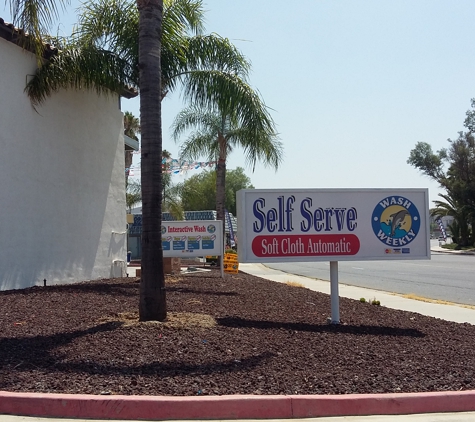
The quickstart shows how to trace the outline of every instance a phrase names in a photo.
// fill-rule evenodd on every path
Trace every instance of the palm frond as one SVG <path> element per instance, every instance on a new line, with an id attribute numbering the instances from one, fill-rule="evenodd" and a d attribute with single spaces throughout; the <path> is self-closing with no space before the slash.
<path id="1" fill-rule="evenodd" d="M 220 120 L 216 113 L 204 111 L 193 105 L 181 111 L 176 117 L 172 125 L 172 136 L 176 143 L 182 134 L 193 128 L 206 128 L 206 130 L 216 133 L 220 130 Z"/>
<path id="2" fill-rule="evenodd" d="M 258 135 L 254 136 L 253 140 L 243 145 L 246 158 L 246 164 L 250 166 L 254 172 L 256 164 L 258 161 L 264 164 L 264 166 L 268 166 L 277 170 L 283 159 L 283 144 L 279 141 L 276 138 L 273 134 L 263 134 L 260 136 Z"/>
<path id="3" fill-rule="evenodd" d="M 139 20 L 137 7 L 135 1 L 125 0 L 89 0 L 82 5 L 79 9 L 79 23 L 74 34 L 76 41 L 81 45 L 87 45 L 92 44 L 99 48 L 108 50 L 134 63 L 138 62 L 138 34 Z"/>
<path id="4" fill-rule="evenodd" d="M 187 67 L 187 49 L 188 39 L 191 35 L 201 33 L 204 29 L 204 12 L 202 2 L 198 0 L 169 0 L 164 2 L 164 8 L 162 24 L 162 47 L 161 51 L 162 71 L 162 82 L 163 90 L 173 90 L 176 85 L 173 80 L 174 75 Z"/>
<path id="5" fill-rule="evenodd" d="M 196 69 L 216 70 L 240 76 L 243 80 L 247 79 L 250 68 L 250 63 L 246 57 L 226 38 L 221 37 L 217 34 L 211 34 L 209 35 L 196 36 L 188 38 L 187 49 L 187 63 L 189 68 Z"/>
<path id="6" fill-rule="evenodd" d="M 253 172 L 258 161 L 264 164 L 264 166 L 268 166 L 277 170 L 283 159 L 283 145 L 278 139 L 277 134 L 270 132 L 271 133 L 255 131 L 246 127 L 240 127 L 228 132 L 227 137 L 229 144 L 237 145 L 244 149 L 246 166 L 252 167 Z"/>
<path id="7" fill-rule="evenodd" d="M 125 86 L 133 86 L 137 78 L 136 74 L 137 70 L 126 61 L 114 54 L 108 51 L 97 49 L 92 46 L 80 48 L 72 47 L 53 57 L 49 63 L 37 70 L 35 76 L 27 85 L 25 89 L 33 104 L 38 105 L 54 92 L 62 88 L 85 89 L 93 89 L 99 94 L 108 94 L 112 92 L 120 93 Z"/>
<path id="8" fill-rule="evenodd" d="M 197 131 L 190 134 L 186 141 L 182 145 L 180 149 L 180 158 L 187 160 L 195 160 L 202 156 L 211 161 L 216 161 L 219 156 L 219 146 L 217 140 L 217 136 L 211 131 Z"/>
<path id="9" fill-rule="evenodd" d="M 75 34 L 79 43 L 84 45 L 93 44 L 99 48 L 106 49 L 129 61 L 131 65 L 138 66 L 138 39 L 139 17 L 135 1 L 126 0 L 88 0 L 81 8 L 80 21 Z M 174 85 L 170 83 L 173 75 L 183 70 L 187 65 L 187 54 L 188 38 L 190 34 L 201 31 L 203 27 L 203 9 L 200 1 L 192 0 L 170 0 L 164 2 L 164 12 L 162 30 L 162 49 L 161 53 L 162 71 L 162 82 L 164 90 L 172 89 Z"/>
<path id="10" fill-rule="evenodd" d="M 219 110 L 222 115 L 229 116 L 236 115 L 239 120 L 241 126 L 251 128 L 257 132 L 262 131 L 271 133 L 274 132 L 274 123 L 264 103 L 257 93 L 242 79 L 239 76 L 215 70 L 208 71 L 194 71 L 181 76 L 182 81 L 184 85 L 184 96 L 199 108 Z"/>
<path id="11" fill-rule="evenodd" d="M 44 37 L 49 31 L 53 23 L 59 16 L 59 10 L 65 10 L 65 7 L 69 4 L 69 0 L 40 0 L 12 0 L 10 9 L 14 25 L 20 28 L 24 33 L 28 34 L 28 38 L 23 36 L 21 40 L 25 48 L 33 48 L 38 59 L 38 65 L 41 66 L 43 54 L 45 50 Z"/>
<path id="12" fill-rule="evenodd" d="M 201 0 L 165 0 L 162 31 L 161 69 L 162 81 L 162 98 L 179 83 L 183 82 L 189 85 L 185 91 L 192 97 L 209 104 L 218 99 L 219 105 L 223 110 L 227 104 L 227 115 L 231 115 L 231 108 L 237 103 L 226 98 L 228 93 L 240 103 L 241 113 L 247 123 L 254 121 L 272 125 L 264 108 L 260 117 L 249 113 L 246 103 L 255 109 L 255 105 L 250 104 L 253 100 L 260 105 L 259 98 L 252 98 L 253 92 L 245 82 L 250 65 L 243 55 L 226 39 L 214 34 L 202 36 L 204 11 Z M 38 81 L 34 82 L 27 90 L 32 96 L 33 102 L 37 104 L 45 99 L 59 88 L 68 88 L 72 86 L 93 87 L 99 92 L 105 92 L 95 85 L 105 80 L 106 84 L 103 89 L 109 89 L 115 85 L 110 83 L 109 76 L 116 72 L 118 85 L 125 81 L 127 86 L 138 87 L 139 54 L 138 49 L 138 12 L 134 0 L 87 0 L 80 9 L 79 23 L 71 40 L 61 40 L 60 56 L 65 56 L 47 63 L 47 71 L 37 74 Z M 101 72 L 101 58 L 96 65 L 90 63 L 86 66 L 77 66 L 78 61 L 89 62 L 93 52 L 101 52 L 102 56 L 106 56 L 108 50 L 110 57 L 108 63 L 114 58 L 115 66 L 106 65 L 105 76 L 93 77 L 89 74 L 93 71 Z M 77 74 L 81 68 L 87 73 L 81 79 Z M 60 75 L 66 68 L 69 72 L 64 76 Z M 74 72 L 76 81 L 72 83 L 71 76 Z M 85 56 L 83 60 L 79 58 L 81 51 Z M 199 96 L 193 92 L 203 90 Z M 227 88 L 226 93 L 222 93 L 221 88 Z"/>
<path id="13" fill-rule="evenodd" d="M 182 33 L 200 34 L 204 29 L 204 12 L 203 5 L 201 0 L 164 0 L 163 4 L 164 8 L 163 13 L 163 32 L 168 34 L 177 33 Z"/>

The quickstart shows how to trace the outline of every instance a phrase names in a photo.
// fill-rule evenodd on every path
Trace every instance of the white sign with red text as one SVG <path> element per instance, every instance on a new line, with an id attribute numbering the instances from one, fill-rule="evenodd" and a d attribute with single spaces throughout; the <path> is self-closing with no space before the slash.
<path id="1" fill-rule="evenodd" d="M 162 245 L 164 257 L 182 257 L 180 258 L 214 255 L 223 255 L 223 245 L 222 222 L 217 220 L 194 220 L 192 221 L 162 221 Z"/>
<path id="2" fill-rule="evenodd" d="M 258 190 L 241 190 L 237 193 L 239 262 L 328 261 L 424 259 L 430 259 L 428 189 L 300 189 Z"/>

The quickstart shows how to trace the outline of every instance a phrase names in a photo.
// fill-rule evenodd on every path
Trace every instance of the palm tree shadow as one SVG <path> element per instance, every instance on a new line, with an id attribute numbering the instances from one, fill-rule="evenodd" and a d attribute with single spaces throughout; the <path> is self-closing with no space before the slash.
<path id="1" fill-rule="evenodd" d="M 295 331 L 310 332 L 320 333 L 321 332 L 350 334 L 357 335 L 395 336 L 410 337 L 425 337 L 424 333 L 416 329 L 381 326 L 357 325 L 329 324 L 317 324 L 299 323 L 272 321 L 254 320 L 237 317 L 224 317 L 217 319 L 218 324 L 225 327 L 242 328 L 252 328 L 273 330 L 274 329 L 283 329 Z"/>
<path id="2" fill-rule="evenodd" d="M 25 369 L 38 368 L 46 369 L 55 366 L 58 359 L 51 354 L 51 350 L 55 349 L 72 341 L 77 338 L 102 332 L 112 331 L 124 324 L 120 322 L 108 322 L 90 328 L 64 333 L 59 333 L 47 336 L 4 338 L 0 339 L 0 356 L 4 357 L 0 362 L 0 369 L 7 368 L 11 370 Z"/>
<path id="3" fill-rule="evenodd" d="M 229 292 L 213 290 L 205 290 L 188 288 L 178 287 L 167 287 L 166 289 L 168 293 L 169 292 L 187 293 L 205 295 L 227 296 L 237 296 L 238 294 L 239 293 L 233 291 Z"/>
<path id="4" fill-rule="evenodd" d="M 8 371 L 12 373 L 28 371 L 35 369 L 52 373 L 78 373 L 94 375 L 124 376 L 151 375 L 163 377 L 170 377 L 188 375 L 204 375 L 214 373 L 226 373 L 252 369 L 265 364 L 276 355 L 268 351 L 238 360 L 227 356 L 221 360 L 215 360 L 203 363 L 186 364 L 178 360 L 167 362 L 154 361 L 145 363 L 141 365 L 113 364 L 87 360 L 73 360 L 64 361 L 62 356 L 55 356 L 51 351 L 72 341 L 77 338 L 102 332 L 113 331 L 124 324 L 117 322 L 109 322 L 86 329 L 74 331 L 69 333 L 60 333 L 47 336 L 24 337 L 18 338 L 5 338 L 0 340 L 0 355 L 5 357 L 0 363 L 0 370 Z M 8 381 L 0 380 L 0 390 L 8 387 Z"/>
<path id="5" fill-rule="evenodd" d="M 77 283 L 66 285 L 54 285 L 43 287 L 36 286 L 20 290 L 9 290 L 0 292 L 0 296 L 17 295 L 23 295 L 27 296 L 33 294 L 38 294 L 40 291 L 45 294 L 49 294 L 53 292 L 64 292 L 80 294 L 91 293 L 118 296 L 133 296 L 138 295 L 139 287 L 138 283 L 92 283 L 85 282 L 81 283 Z"/>
<path id="6" fill-rule="evenodd" d="M 189 375 L 193 376 L 206 375 L 214 373 L 224 373 L 237 372 L 245 370 L 250 370 L 263 365 L 276 355 L 271 352 L 268 351 L 255 355 L 239 359 L 228 358 L 218 361 L 212 361 L 204 363 L 186 364 L 179 360 L 168 362 L 164 362 L 156 361 L 136 366 L 132 365 L 121 365 L 96 363 L 92 364 L 80 361 L 55 364 L 55 370 L 70 373 L 70 372 L 87 373 L 91 375 L 125 376 L 146 375 L 165 377 L 172 377 Z"/>

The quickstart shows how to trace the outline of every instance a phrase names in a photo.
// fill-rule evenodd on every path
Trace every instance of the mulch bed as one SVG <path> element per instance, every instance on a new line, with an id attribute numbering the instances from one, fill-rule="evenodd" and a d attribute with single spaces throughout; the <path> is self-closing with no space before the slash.
<path id="1" fill-rule="evenodd" d="M 0 390 L 22 392 L 189 396 L 194 395 L 258 394 L 325 394 L 417 392 L 475 389 L 475 326 L 448 322 L 414 313 L 399 311 L 344 298 L 340 299 L 341 326 L 327 324 L 331 309 L 330 296 L 300 287 L 276 283 L 240 272 L 222 279 L 218 270 L 205 273 L 197 273 L 175 277 L 167 276 L 168 323 L 137 323 L 139 282 L 133 278 L 89 281 L 72 285 L 40 287 L 0 293 Z"/>

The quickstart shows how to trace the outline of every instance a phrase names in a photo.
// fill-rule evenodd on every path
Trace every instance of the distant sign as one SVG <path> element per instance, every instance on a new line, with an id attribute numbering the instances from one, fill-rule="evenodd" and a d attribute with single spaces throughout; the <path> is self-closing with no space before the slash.
<path id="1" fill-rule="evenodd" d="M 241 262 L 326 261 L 422 259 L 430 259 L 428 204 L 428 189 L 287 189 L 285 190 L 242 190 L 237 193 L 239 253 Z"/>
<path id="2" fill-rule="evenodd" d="M 223 245 L 222 222 L 215 220 L 200 220 L 198 221 L 162 221 L 162 245 L 164 257 L 181 257 L 181 258 L 212 255 L 223 255 Z"/>

